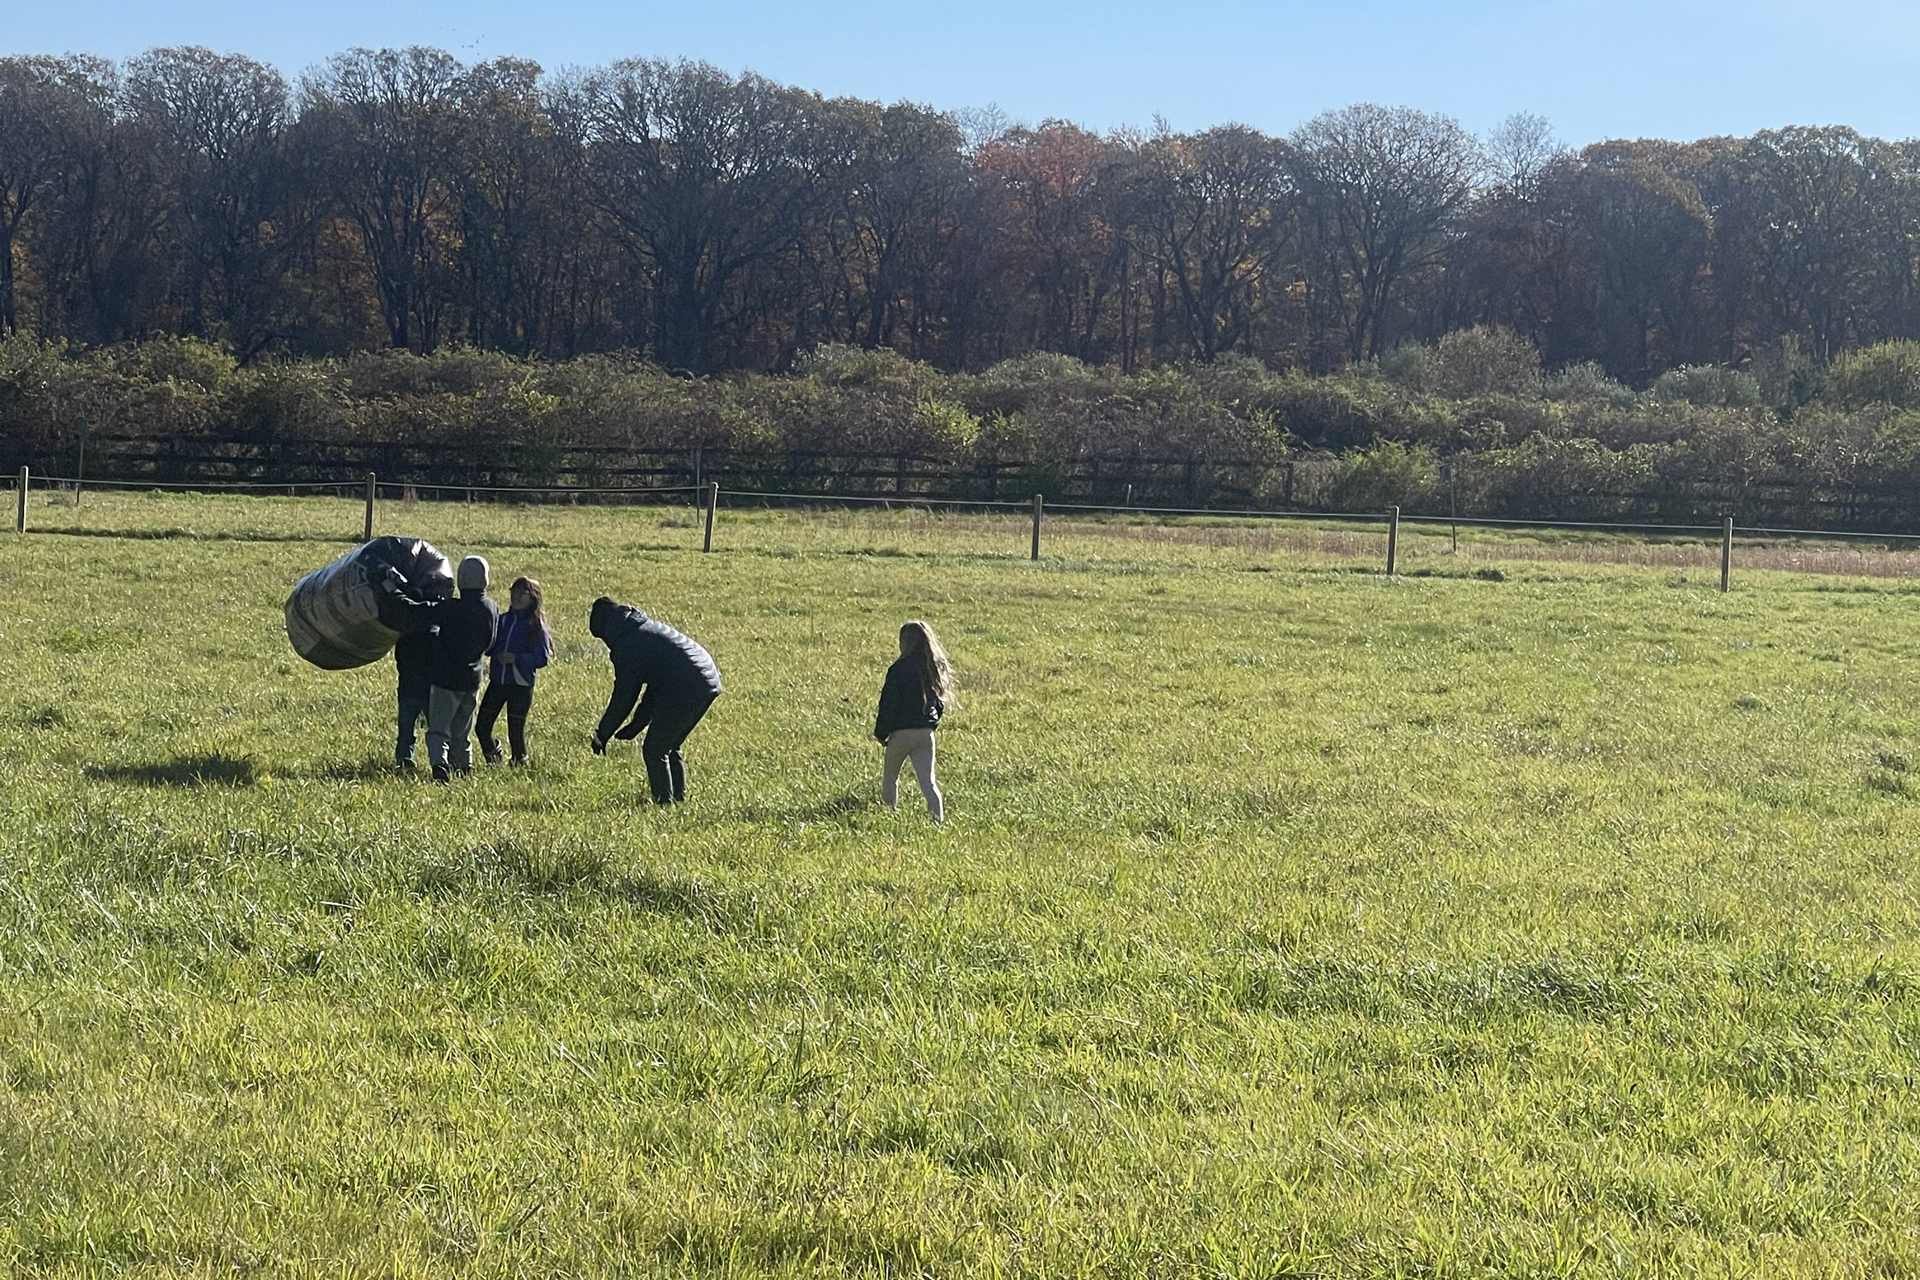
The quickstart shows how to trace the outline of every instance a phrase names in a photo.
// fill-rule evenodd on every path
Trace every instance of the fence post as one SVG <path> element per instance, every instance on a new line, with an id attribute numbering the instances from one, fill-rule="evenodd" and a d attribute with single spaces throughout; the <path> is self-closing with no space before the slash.
<path id="1" fill-rule="evenodd" d="M 28 496 L 30 477 L 29 467 L 23 465 L 20 469 L 18 477 L 17 511 L 16 516 L 16 532 L 23 535 L 27 530 Z"/>
<path id="2" fill-rule="evenodd" d="M 717 480 L 706 484 L 706 507 L 703 552 L 711 552 L 719 486 Z"/>
<path id="3" fill-rule="evenodd" d="M 1032 499 L 1032 519 L 1031 560 L 1036 561 L 1040 560 L 1040 544 L 1044 505 L 1044 495 L 1036 492 Z"/>
<path id="4" fill-rule="evenodd" d="M 1397 546 L 1400 515 L 1400 506 L 1394 505 L 1389 508 L 1389 522 L 1386 572 L 1388 577 L 1396 576 L 1397 568 Z"/>
<path id="5" fill-rule="evenodd" d="M 1732 516 L 1724 517 L 1721 565 L 1721 581 L 1720 590 L 1724 593 L 1730 591 L 1730 575 L 1734 522 Z"/>
<path id="6" fill-rule="evenodd" d="M 374 535 L 374 519 L 376 495 L 376 475 L 372 470 L 366 473 L 363 541 L 371 541 Z"/>
<path id="7" fill-rule="evenodd" d="M 90 428 L 88 422 L 83 419 L 77 425 L 78 448 L 76 478 L 74 493 L 74 504 L 77 509 L 81 503 L 81 494 L 84 482 L 85 448 Z"/>

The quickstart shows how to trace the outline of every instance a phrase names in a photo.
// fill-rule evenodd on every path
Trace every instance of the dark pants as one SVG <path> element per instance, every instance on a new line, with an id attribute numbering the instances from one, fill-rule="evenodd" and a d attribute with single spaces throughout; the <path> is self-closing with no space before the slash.
<path id="1" fill-rule="evenodd" d="M 415 760 L 416 724 L 428 716 L 429 695 L 423 692 L 417 695 L 402 693 L 398 694 L 398 709 L 395 760 L 397 765 L 411 767 Z"/>
<path id="2" fill-rule="evenodd" d="M 501 755 L 500 746 L 492 731 L 503 706 L 506 713 L 509 742 L 513 759 L 517 764 L 527 761 L 526 725 L 534 691 L 533 687 L 502 683 L 490 683 L 479 706 L 476 730 L 485 758 L 490 762 L 498 761 Z"/>
<path id="3" fill-rule="evenodd" d="M 685 765 L 680 747 L 714 702 L 713 696 L 697 695 L 690 698 L 669 700 L 653 708 L 641 749 L 654 802 L 661 804 L 683 801 L 686 795 Z"/>

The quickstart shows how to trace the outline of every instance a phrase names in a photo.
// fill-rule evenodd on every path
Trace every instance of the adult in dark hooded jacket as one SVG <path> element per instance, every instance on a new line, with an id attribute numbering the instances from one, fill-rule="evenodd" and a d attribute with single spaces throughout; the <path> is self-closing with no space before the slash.
<path id="1" fill-rule="evenodd" d="M 634 608 L 600 596 L 591 607 L 588 630 L 607 644 L 616 679 L 609 703 L 593 734 L 592 750 L 603 755 L 609 739 L 632 739 L 647 730 L 641 749 L 654 802 L 663 804 L 684 800 L 686 791 L 684 759 L 680 747 L 722 691 L 721 678 L 708 652 L 689 637 Z"/>

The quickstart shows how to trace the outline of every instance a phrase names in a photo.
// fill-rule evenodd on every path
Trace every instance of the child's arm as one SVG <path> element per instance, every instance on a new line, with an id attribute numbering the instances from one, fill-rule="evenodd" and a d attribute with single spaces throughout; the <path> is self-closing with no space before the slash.
<path id="1" fill-rule="evenodd" d="M 528 646 L 522 650 L 516 665 L 522 671 L 535 670 L 548 665 L 553 651 L 551 635 L 544 627 L 537 630 L 529 626 Z"/>
<path id="2" fill-rule="evenodd" d="M 884 683 L 876 715 L 873 737 L 884 746 L 899 717 L 894 705 L 898 697 L 894 672 L 890 669 Z"/>

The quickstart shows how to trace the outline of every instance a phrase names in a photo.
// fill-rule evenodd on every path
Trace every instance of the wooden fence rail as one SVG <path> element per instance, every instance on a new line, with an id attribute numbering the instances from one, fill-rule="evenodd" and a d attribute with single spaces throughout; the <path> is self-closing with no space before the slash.
<path id="1" fill-rule="evenodd" d="M 1343 495 L 1336 483 L 1343 463 L 1329 454 L 1284 458 L 1171 456 L 1162 454 L 1090 455 L 1049 463 L 999 456 L 964 457 L 816 450 L 767 451 L 708 445 L 682 449 L 486 442 L 450 447 L 395 441 L 110 438 L 94 432 L 85 447 L 89 480 L 163 484 L 288 485 L 320 482 L 351 484 L 373 471 L 387 484 L 439 488 L 698 489 L 715 482 L 728 489 L 927 500 L 1027 501 L 1036 490 L 1051 504 L 1285 510 L 1384 507 L 1397 496 Z M 1460 511 L 1484 517 L 1686 523 L 1717 522 L 1731 510 L 1742 525 L 1794 525 L 1902 532 L 1920 530 L 1920 491 L 1897 483 L 1852 485 L 1805 475 L 1740 476 L 1723 479 L 1672 477 L 1640 491 L 1559 491 L 1548 481 L 1493 490 L 1487 501 Z M 1440 514 L 1457 489 L 1463 501 L 1475 490 L 1473 459 L 1463 456 L 1452 463 L 1452 486 L 1436 491 L 1427 507 L 1398 496 L 1408 514 Z M 38 471 L 67 471 L 68 459 L 17 457 L 6 464 L 30 463 Z"/>

